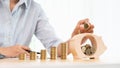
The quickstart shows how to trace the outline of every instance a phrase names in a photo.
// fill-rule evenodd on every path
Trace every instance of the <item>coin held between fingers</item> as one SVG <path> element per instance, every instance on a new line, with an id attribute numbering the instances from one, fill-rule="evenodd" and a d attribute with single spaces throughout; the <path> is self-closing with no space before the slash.
<path id="1" fill-rule="evenodd" d="M 83 33 L 84 32 L 90 28 L 89 23 L 85 22 L 84 24 L 80 25 L 80 30 L 78 30 L 78 34 Z"/>

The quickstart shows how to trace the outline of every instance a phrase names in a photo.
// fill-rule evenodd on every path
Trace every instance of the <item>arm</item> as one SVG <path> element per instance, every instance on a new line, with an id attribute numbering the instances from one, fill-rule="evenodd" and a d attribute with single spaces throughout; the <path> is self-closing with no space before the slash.
<path id="1" fill-rule="evenodd" d="M 40 13 L 39 11 L 39 16 L 38 17 L 35 31 L 35 35 L 42 43 L 49 53 L 50 53 L 50 48 L 54 46 L 57 47 L 62 41 L 57 37 L 53 28 L 49 23 L 48 19 L 45 14 L 43 10 L 41 9 Z"/>

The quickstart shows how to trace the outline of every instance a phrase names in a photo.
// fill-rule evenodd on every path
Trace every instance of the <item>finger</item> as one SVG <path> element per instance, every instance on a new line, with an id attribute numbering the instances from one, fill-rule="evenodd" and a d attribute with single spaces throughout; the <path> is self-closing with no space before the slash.
<path id="1" fill-rule="evenodd" d="M 87 17 L 86 19 L 80 20 L 78 24 L 80 25 L 85 23 L 90 21 L 89 20 Z"/>
<path id="2" fill-rule="evenodd" d="M 86 31 L 86 30 L 81 31 L 81 33 L 93 33 L 94 32 L 93 29 L 89 29 L 89 30 Z"/>
<path id="3" fill-rule="evenodd" d="M 87 30 L 91 28 L 91 24 L 89 23 L 84 23 L 84 29 Z"/>
<path id="4" fill-rule="evenodd" d="M 94 27 L 94 25 L 91 25 L 90 28 L 93 29 Z"/>
<path id="5" fill-rule="evenodd" d="M 21 45 L 22 49 L 26 50 L 30 50 L 30 48 L 26 46 L 22 46 Z"/>
<path id="6" fill-rule="evenodd" d="M 93 33 L 93 29 L 89 30 L 88 29 L 87 33 Z"/>
<path id="7" fill-rule="evenodd" d="M 26 46 L 22 46 L 22 53 L 25 53 L 28 57 L 30 55 L 28 51 L 26 50 L 30 50 L 30 48 Z"/>
<path id="8" fill-rule="evenodd" d="M 93 30 L 94 29 L 94 25 L 90 25 L 90 28 L 87 30 Z"/>
<path id="9" fill-rule="evenodd" d="M 94 25 L 89 24 L 89 27 L 86 29 L 85 30 L 86 32 L 90 30 L 93 30 L 94 29 Z"/>
<path id="10" fill-rule="evenodd" d="M 87 26 L 87 29 L 85 25 L 81 25 L 80 28 L 81 33 L 87 32 L 87 31 L 91 29 L 90 25 Z"/>
<path id="11" fill-rule="evenodd" d="M 28 57 L 30 55 L 26 50 L 22 49 L 21 50 L 20 54 L 26 54 Z"/>
<path id="12" fill-rule="evenodd" d="M 80 25 L 79 27 L 80 31 L 84 31 L 85 29 L 84 30 L 84 25 Z"/>
<path id="13" fill-rule="evenodd" d="M 16 43 L 16 47 L 20 48 L 21 50 L 21 48 L 26 50 L 30 50 L 30 48 L 29 47 L 17 44 Z"/>
<path id="14" fill-rule="evenodd" d="M 28 56 L 30 55 L 30 53 L 26 51 L 23 52 Z"/>

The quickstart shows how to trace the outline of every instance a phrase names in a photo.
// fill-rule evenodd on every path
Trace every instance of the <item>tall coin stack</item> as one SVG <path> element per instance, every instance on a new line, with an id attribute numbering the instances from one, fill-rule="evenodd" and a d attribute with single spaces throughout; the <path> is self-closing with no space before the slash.
<path id="1" fill-rule="evenodd" d="M 36 52 L 30 52 L 30 60 L 36 60 L 37 56 Z"/>
<path id="2" fill-rule="evenodd" d="M 50 56 L 51 61 L 52 60 L 56 60 L 57 56 L 57 51 L 56 47 L 51 47 Z"/>
<path id="3" fill-rule="evenodd" d="M 40 59 L 42 60 L 46 60 L 46 50 L 41 50 L 41 54 Z"/>
<path id="4" fill-rule="evenodd" d="M 22 53 L 24 54 L 20 54 L 19 56 L 19 60 L 25 60 L 26 58 L 26 54 Z"/>
<path id="5" fill-rule="evenodd" d="M 66 60 L 67 58 L 67 43 L 61 43 L 61 58 L 62 60 Z"/>

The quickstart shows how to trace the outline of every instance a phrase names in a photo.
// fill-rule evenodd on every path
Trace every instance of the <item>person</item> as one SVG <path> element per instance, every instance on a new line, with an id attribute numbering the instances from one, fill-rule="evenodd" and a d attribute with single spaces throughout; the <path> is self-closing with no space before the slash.
<path id="1" fill-rule="evenodd" d="M 0 0 L 0 54 L 5 55 L 7 57 L 17 57 L 19 54 L 24 53 L 28 55 L 30 54 L 25 50 L 30 50 L 29 45 L 30 42 L 33 35 L 35 35 L 43 44 L 45 48 L 49 51 L 51 46 L 57 46 L 58 57 L 59 56 L 61 56 L 60 51 L 60 43 L 62 43 L 62 41 L 55 35 L 54 30 L 49 23 L 48 19 L 40 5 L 38 4 L 33 0 Z M 84 28 L 79 26 L 83 24 L 84 24 L 85 21 L 89 21 L 89 19 L 82 19 L 84 20 L 80 20 L 74 30 L 71 37 L 75 36 L 75 35 L 79 34 L 78 31 L 80 30 L 81 33 L 88 33 L 86 32 L 92 33 L 93 31 L 94 25 L 93 25 L 89 23 L 90 28 L 88 30 L 82 29 Z"/>

